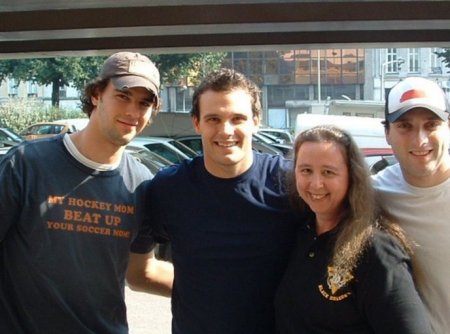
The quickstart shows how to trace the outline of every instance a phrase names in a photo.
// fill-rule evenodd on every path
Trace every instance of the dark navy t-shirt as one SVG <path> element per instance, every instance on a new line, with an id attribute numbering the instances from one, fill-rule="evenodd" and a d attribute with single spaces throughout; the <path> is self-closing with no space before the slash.
<path id="1" fill-rule="evenodd" d="M 60 135 L 52 138 L 25 143 L 10 151 L 0 163 L 0 333 L 35 333 L 96 334 L 101 333 L 128 334 L 124 296 L 125 275 L 128 261 L 130 245 L 138 232 L 142 218 L 141 209 L 145 199 L 142 184 L 151 177 L 150 171 L 126 153 L 117 169 L 109 171 L 98 171 L 90 169 L 76 160 L 66 149 Z"/>
<path id="2" fill-rule="evenodd" d="M 166 237 L 171 240 L 173 262 L 175 267 L 175 278 L 172 303 L 173 319 L 173 333 L 208 333 L 221 334 L 240 333 L 245 334 L 274 333 L 274 318 L 273 301 L 275 290 L 284 271 L 296 234 L 297 221 L 289 207 L 285 188 L 286 184 L 285 173 L 292 163 L 277 156 L 255 154 L 252 167 L 241 176 L 230 179 L 221 179 L 213 176 L 206 171 L 202 157 L 162 171 L 152 180 L 148 195 L 151 221 L 155 237 Z"/>

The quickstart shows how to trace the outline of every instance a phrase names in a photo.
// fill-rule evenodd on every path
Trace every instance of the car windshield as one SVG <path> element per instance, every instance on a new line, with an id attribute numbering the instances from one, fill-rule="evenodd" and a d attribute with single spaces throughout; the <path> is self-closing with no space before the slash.
<path id="1" fill-rule="evenodd" d="M 272 138 L 276 138 L 276 139 L 285 143 L 292 144 L 293 142 L 292 138 L 289 133 L 281 130 L 278 131 L 276 130 L 260 129 L 259 133 L 267 136 L 268 135 Z"/>
<path id="2" fill-rule="evenodd" d="M 185 158 L 173 150 L 161 143 L 147 143 L 149 144 L 144 144 L 145 147 L 159 155 L 165 158 L 173 163 L 181 163 Z"/>
<path id="3" fill-rule="evenodd" d="M 264 138 L 266 141 L 266 143 L 280 143 L 280 141 L 275 137 L 270 134 L 262 132 L 258 132 L 258 138 Z"/>
<path id="4" fill-rule="evenodd" d="M 193 158 L 198 155 L 197 154 L 197 153 L 182 143 L 175 140 L 169 142 L 171 144 L 188 156 L 188 157 Z"/>
<path id="5" fill-rule="evenodd" d="M 1 128 L 0 135 L 0 141 L 10 141 L 19 143 L 19 142 L 23 141 L 23 138 L 19 135 L 15 133 L 11 130 L 6 128 Z"/>
<path id="6" fill-rule="evenodd" d="M 154 154 L 150 151 L 143 149 L 144 150 L 136 151 L 131 151 L 130 153 L 139 161 L 149 168 L 152 172 L 156 172 L 160 169 L 167 166 L 169 163 L 163 162 L 166 160 L 155 158 L 156 154 Z"/>
<path id="7" fill-rule="evenodd" d="M 33 134 L 37 135 L 52 134 L 57 134 L 61 132 L 64 127 L 63 125 L 45 124 L 41 124 L 39 125 L 35 125 L 28 128 L 24 130 L 23 135 Z"/>
<path id="8" fill-rule="evenodd" d="M 195 137 L 197 138 L 185 138 L 177 139 L 177 140 L 196 152 L 198 154 L 202 154 L 203 152 L 202 142 L 200 137 Z"/>

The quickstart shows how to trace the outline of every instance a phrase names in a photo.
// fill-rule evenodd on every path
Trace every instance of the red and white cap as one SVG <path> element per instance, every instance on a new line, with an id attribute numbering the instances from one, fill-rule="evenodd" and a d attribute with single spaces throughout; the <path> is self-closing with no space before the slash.
<path id="1" fill-rule="evenodd" d="M 405 113 L 411 109 L 420 107 L 425 108 L 433 112 L 443 120 L 448 120 L 449 116 L 448 100 L 443 90 L 433 81 L 419 77 L 408 77 L 395 85 L 390 91 L 387 97 L 385 112 L 386 120 L 391 123 L 394 122 Z"/>

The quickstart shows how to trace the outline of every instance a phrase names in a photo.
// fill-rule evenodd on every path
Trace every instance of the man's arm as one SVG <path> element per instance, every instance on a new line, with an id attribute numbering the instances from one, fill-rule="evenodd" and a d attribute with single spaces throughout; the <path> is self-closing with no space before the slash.
<path id="1" fill-rule="evenodd" d="M 168 297 L 171 297 L 172 285 L 173 285 L 174 273 L 173 265 L 169 262 L 162 261 L 155 258 L 154 252 L 144 254 L 130 253 L 127 275 L 127 281 L 128 285 L 132 290 L 150 293 Z"/>

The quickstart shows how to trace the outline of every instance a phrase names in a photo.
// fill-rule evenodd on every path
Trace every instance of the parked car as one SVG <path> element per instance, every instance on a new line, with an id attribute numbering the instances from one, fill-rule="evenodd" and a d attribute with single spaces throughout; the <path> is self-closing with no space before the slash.
<path id="1" fill-rule="evenodd" d="M 10 129 L 6 128 L 0 128 L 0 159 L 13 147 L 23 141 L 23 138 L 19 135 Z"/>
<path id="2" fill-rule="evenodd" d="M 20 135 L 16 133 L 12 130 L 8 128 L 0 128 L 0 142 L 5 143 L 11 143 L 11 146 L 15 145 L 23 141 L 24 140 Z"/>
<path id="3" fill-rule="evenodd" d="M 253 134 L 252 142 L 252 146 L 253 150 L 262 153 L 264 153 L 283 156 L 284 152 L 280 149 L 279 148 L 264 142 L 258 139 Z"/>
<path id="4" fill-rule="evenodd" d="M 278 139 L 279 139 L 280 143 L 285 144 L 293 144 L 294 141 L 292 136 L 289 130 L 285 129 L 271 128 L 260 128 L 258 132 L 264 134 L 268 134 Z"/>
<path id="5" fill-rule="evenodd" d="M 8 146 L 3 146 L 3 144 L 0 144 L 0 160 L 2 159 L 5 154 L 6 156 L 6 154 L 9 150 L 11 147 L 12 146 L 6 147 Z"/>
<path id="6" fill-rule="evenodd" d="M 282 152 L 282 155 L 287 157 L 291 154 L 292 150 L 292 144 L 285 144 L 281 143 L 274 138 L 272 137 L 271 139 L 271 135 L 267 135 L 258 131 L 259 132 L 253 135 L 253 139 L 258 142 L 273 147 Z"/>
<path id="7" fill-rule="evenodd" d="M 385 130 L 382 123 L 385 119 L 381 118 L 377 118 L 353 116 L 337 115 L 309 114 L 298 114 L 296 120 L 295 134 L 297 135 L 303 131 L 318 125 L 328 124 L 337 126 L 350 133 L 360 148 L 390 148 L 390 146 L 387 142 L 385 136 Z"/>
<path id="8" fill-rule="evenodd" d="M 387 167 L 394 164 L 398 162 L 393 153 L 392 148 L 362 148 L 361 150 L 365 157 L 366 162 L 370 170 L 371 174 L 375 174 Z"/>
<path id="9" fill-rule="evenodd" d="M 131 145 L 127 145 L 126 150 L 129 153 L 149 169 L 153 173 L 151 174 L 156 174 L 159 170 L 172 164 L 172 162 L 157 154 L 144 147 Z"/>
<path id="10" fill-rule="evenodd" d="M 36 123 L 31 125 L 26 128 L 20 133 L 23 138 L 27 140 L 31 140 L 48 137 L 54 136 L 59 134 L 68 133 L 72 133 L 80 130 L 83 128 L 82 125 L 77 124 L 73 121 L 67 120 L 62 120 L 60 121 L 46 122 L 42 122 Z M 84 124 L 87 124 L 88 120 L 87 118 Z"/>
<path id="11" fill-rule="evenodd" d="M 183 136 L 175 137 L 176 140 L 182 143 L 199 154 L 203 154 L 203 149 L 200 135 L 189 135 L 187 136 Z M 277 155 L 283 155 L 283 152 L 277 148 L 257 140 L 257 139 L 253 138 L 252 145 L 253 150 L 261 153 L 265 153 Z"/>
<path id="12" fill-rule="evenodd" d="M 174 163 L 180 163 L 186 159 L 191 159 L 199 154 L 182 143 L 172 138 L 162 137 L 148 137 L 138 136 L 132 140 L 130 144 L 136 146 L 144 147 L 157 154 Z"/>
<path id="13" fill-rule="evenodd" d="M 203 154 L 203 150 L 202 143 L 200 135 L 191 135 L 187 136 L 175 137 L 175 139 L 188 147 L 197 153 L 198 155 Z"/>
<path id="14" fill-rule="evenodd" d="M 75 131 L 79 131 L 85 128 L 87 125 L 89 121 L 89 118 L 72 118 L 70 119 L 63 119 L 57 120 L 54 122 L 68 123 L 72 125 L 75 130 Z"/>

